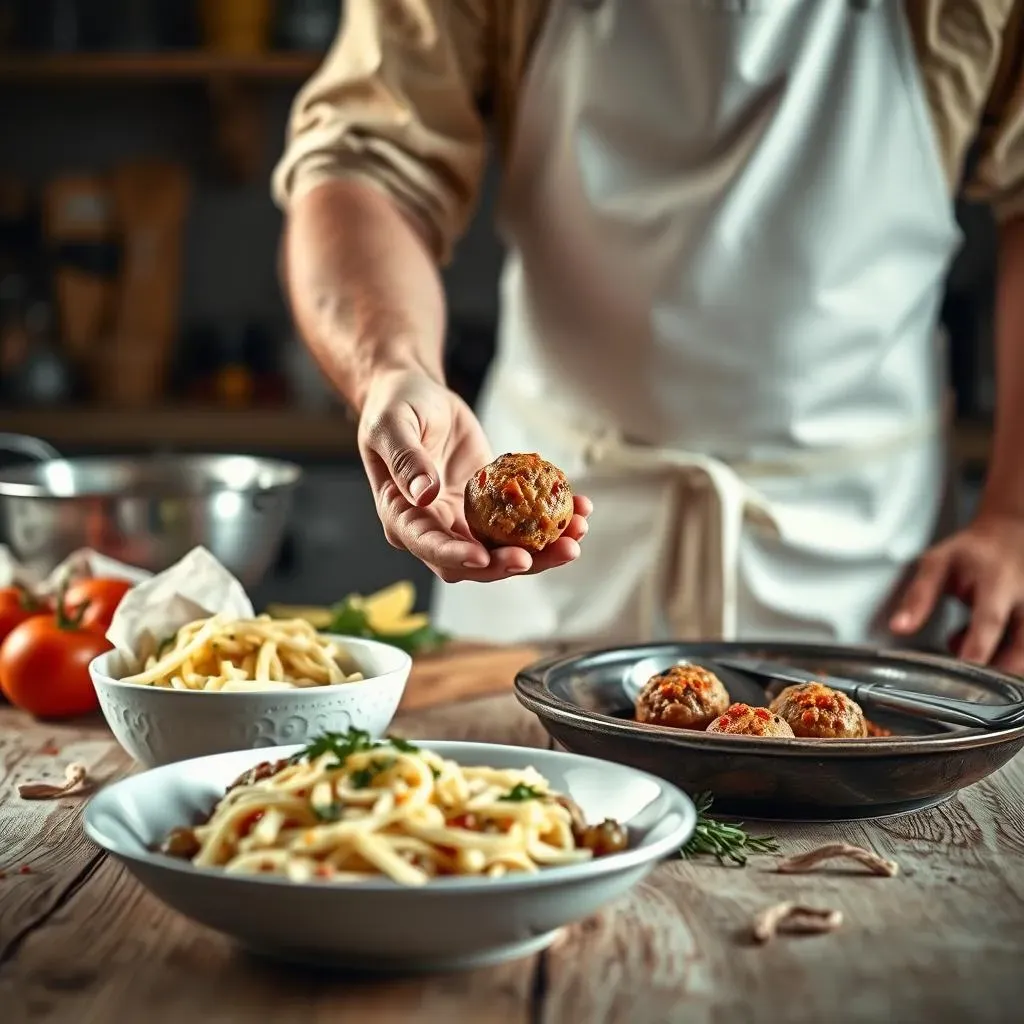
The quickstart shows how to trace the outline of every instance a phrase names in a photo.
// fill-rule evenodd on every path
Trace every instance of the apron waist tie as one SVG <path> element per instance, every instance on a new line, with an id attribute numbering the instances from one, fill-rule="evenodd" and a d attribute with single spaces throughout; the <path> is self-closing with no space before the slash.
<path id="1" fill-rule="evenodd" d="M 948 420 L 948 408 L 909 423 L 905 428 L 884 437 L 837 448 L 788 453 L 782 458 L 730 463 L 702 453 L 630 443 L 611 430 L 589 432 L 551 414 L 555 404 L 536 402 L 512 390 L 504 373 L 499 375 L 503 385 L 493 389 L 489 397 L 531 422 L 533 429 L 574 450 L 588 471 L 624 475 L 669 475 L 677 482 L 671 495 L 676 507 L 669 512 L 664 564 L 651 567 L 645 629 L 651 640 L 659 630 L 657 607 L 663 606 L 673 640 L 735 640 L 738 617 L 739 552 L 744 525 L 748 523 L 776 537 L 782 533 L 769 500 L 747 481 L 759 477 L 790 477 L 842 471 L 885 456 L 897 454 L 936 435 Z"/>

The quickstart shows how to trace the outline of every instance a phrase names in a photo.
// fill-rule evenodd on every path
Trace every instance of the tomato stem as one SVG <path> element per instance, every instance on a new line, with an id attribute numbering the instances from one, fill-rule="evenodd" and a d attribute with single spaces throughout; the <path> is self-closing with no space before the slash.
<path id="1" fill-rule="evenodd" d="M 38 599 L 26 585 L 18 582 L 14 582 L 13 587 L 18 593 L 18 600 L 22 609 L 27 612 L 34 612 L 40 610 L 42 604 Z"/>
<path id="2" fill-rule="evenodd" d="M 66 595 L 68 587 L 68 581 L 64 581 L 58 591 L 55 610 L 56 623 L 59 629 L 69 631 L 77 630 L 81 628 L 82 621 L 91 603 L 87 600 L 69 612 L 66 600 Z"/>

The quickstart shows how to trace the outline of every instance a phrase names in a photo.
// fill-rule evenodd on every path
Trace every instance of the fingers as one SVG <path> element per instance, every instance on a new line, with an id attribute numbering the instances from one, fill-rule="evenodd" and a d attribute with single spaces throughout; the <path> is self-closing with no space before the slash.
<path id="1" fill-rule="evenodd" d="M 367 449 L 378 457 L 390 476 L 410 504 L 422 507 L 430 504 L 437 496 L 440 485 L 440 477 L 422 442 L 422 430 L 415 414 L 408 406 L 404 405 L 385 411 L 366 431 L 365 442 Z M 375 491 L 385 482 L 374 481 Z"/>
<path id="2" fill-rule="evenodd" d="M 580 556 L 580 543 L 590 529 L 587 519 L 594 507 L 588 498 L 578 496 L 574 500 L 574 513 L 562 536 L 541 553 L 534 555 L 522 548 L 511 546 L 489 550 L 469 535 L 461 509 L 452 510 L 446 501 L 430 504 L 421 500 L 416 504 L 394 476 L 392 465 L 372 445 L 377 442 L 370 434 L 364 459 L 386 538 L 393 547 L 407 551 L 423 562 L 444 582 L 492 582 L 518 575 L 532 574 L 567 564 Z M 438 491 L 435 486 L 429 493 L 432 502 Z"/>
<path id="3" fill-rule="evenodd" d="M 490 554 L 484 546 L 470 537 L 461 535 L 452 529 L 452 524 L 442 519 L 442 510 L 430 508 L 422 509 L 410 503 L 394 483 L 390 482 L 382 488 L 378 500 L 378 512 L 388 540 L 395 547 L 408 551 L 431 567 L 454 573 L 484 569 L 491 564 Z"/>
<path id="4" fill-rule="evenodd" d="M 920 560 L 912 578 L 905 590 L 897 609 L 891 618 L 889 625 L 893 633 L 904 635 L 913 634 L 923 627 L 933 612 L 942 593 L 950 568 L 950 555 L 941 547 L 927 552 Z"/>
<path id="5" fill-rule="evenodd" d="M 970 620 L 959 651 L 959 658 L 982 665 L 988 664 L 1000 647 L 1014 612 L 1015 594 L 1012 580 L 1007 573 L 999 576 L 988 586 L 979 589 L 972 607 Z"/>
<path id="6" fill-rule="evenodd" d="M 1024 676 L 1024 617 L 1019 610 L 1012 618 L 1004 637 L 1004 641 L 992 662 L 993 667 L 1013 675 Z"/>
<path id="7" fill-rule="evenodd" d="M 579 495 L 574 495 L 574 513 L 585 519 L 589 518 L 593 511 L 593 504 L 591 500 L 585 496 Z"/>

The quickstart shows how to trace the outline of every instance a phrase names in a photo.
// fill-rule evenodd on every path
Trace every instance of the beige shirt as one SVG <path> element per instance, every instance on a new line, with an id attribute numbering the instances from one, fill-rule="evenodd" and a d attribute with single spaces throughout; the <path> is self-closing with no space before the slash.
<path id="1" fill-rule="evenodd" d="M 328 179 L 355 175 L 380 186 L 424 224 L 444 262 L 473 214 L 486 157 L 487 138 L 485 110 L 493 113 L 501 157 L 507 157 L 515 124 L 518 95 L 550 0 L 348 0 L 344 25 L 320 69 L 298 94 L 292 110 L 286 150 L 273 176 L 274 196 L 280 207 Z M 1024 0 L 903 0 L 913 32 L 920 71 L 951 195 L 964 183 L 968 196 L 990 202 L 1000 220 L 1024 213 Z M 976 139 L 978 147 L 970 179 L 962 183 L 967 155 Z"/>

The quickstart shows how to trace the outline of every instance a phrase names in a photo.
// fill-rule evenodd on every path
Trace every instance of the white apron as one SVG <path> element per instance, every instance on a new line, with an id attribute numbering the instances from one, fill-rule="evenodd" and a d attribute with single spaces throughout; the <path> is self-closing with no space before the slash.
<path id="1" fill-rule="evenodd" d="M 885 642 L 888 606 L 907 568 L 939 528 L 946 479 L 942 430 L 945 365 L 936 329 L 944 277 L 959 238 L 901 2 L 876 0 L 554 0 L 526 82 L 499 218 L 510 249 L 502 285 L 503 317 L 497 355 L 480 410 L 494 452 L 537 451 L 561 466 L 596 506 L 580 560 L 564 568 L 498 583 L 439 586 L 434 599 L 438 625 L 456 635 L 496 641 L 549 640 L 639 641 L 669 637 Z"/>

